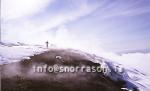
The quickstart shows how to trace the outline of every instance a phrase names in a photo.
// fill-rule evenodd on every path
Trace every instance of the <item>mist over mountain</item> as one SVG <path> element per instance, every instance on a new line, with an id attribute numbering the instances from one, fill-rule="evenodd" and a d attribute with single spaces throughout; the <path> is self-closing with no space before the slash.
<path id="1" fill-rule="evenodd" d="M 46 91 L 50 89 L 56 90 L 57 91 L 69 89 L 69 91 L 73 91 L 75 90 L 82 91 L 83 88 L 86 89 L 90 91 L 94 89 L 103 89 L 103 91 L 114 91 L 114 90 L 111 89 L 116 89 L 115 91 L 122 91 L 121 88 L 124 88 L 131 89 L 134 91 L 138 91 L 138 89 L 141 91 L 148 91 L 149 89 L 149 74 L 146 73 L 140 70 L 143 68 L 139 68 L 138 66 L 134 66 L 128 65 L 129 61 L 130 61 L 129 58 L 124 61 L 117 61 L 111 60 L 110 61 L 111 57 L 109 54 L 107 58 L 106 55 L 99 56 L 95 54 L 73 49 L 67 48 L 62 48 L 55 46 L 49 46 L 48 50 L 45 46 L 29 45 L 9 45 L 13 43 L 8 44 L 9 46 L 6 46 L 7 43 L 2 43 L 2 46 L 0 46 L 1 53 L 1 57 L 2 79 L 2 86 L 5 87 L 9 87 L 13 89 L 3 88 L 2 87 L 3 91 L 10 91 L 25 90 L 37 89 L 33 87 L 36 86 L 42 86 L 38 90 L 43 89 L 43 85 L 45 84 L 45 86 L 51 86 L 47 88 L 45 88 Z M 104 65 L 102 66 L 111 72 L 105 75 L 102 73 L 59 73 L 57 74 L 53 73 L 51 74 L 45 75 L 45 73 L 39 73 L 37 74 L 33 72 L 33 66 L 36 65 L 40 65 L 43 64 L 51 65 L 58 64 L 56 65 L 74 66 L 80 66 L 85 65 L 89 66 Z M 73 79 L 77 79 L 74 76 L 78 78 L 77 83 L 81 81 L 81 83 L 86 84 L 85 86 L 81 87 L 77 84 L 75 84 Z M 106 81 L 105 85 L 102 85 L 101 81 L 103 82 L 102 78 L 101 80 L 101 75 L 103 75 Z M 56 56 L 60 56 L 63 60 L 63 61 L 58 60 L 57 61 Z M 72 85 L 64 80 L 67 79 L 69 82 L 73 80 Z M 131 63 L 132 65 L 137 64 L 137 62 L 136 61 Z M 54 79 L 60 79 L 51 81 L 50 79 Z M 122 70 L 121 74 L 117 71 Z M 35 80 L 34 81 L 35 77 L 38 77 L 35 79 L 39 79 L 40 80 Z M 59 82 L 59 84 L 64 84 L 62 85 L 58 85 L 57 82 Z M 39 81 L 43 81 L 38 85 Z M 90 79 L 96 79 L 94 80 L 88 80 Z M 19 81 L 21 83 L 15 83 Z M 10 84 L 6 84 L 7 82 L 10 83 Z M 68 75 L 69 77 L 71 79 L 68 79 Z M 48 85 L 47 82 L 51 84 Z M 15 89 L 16 85 L 18 87 Z M 75 87 L 73 86 L 77 87 L 79 88 L 73 88 Z M 12 82 L 14 85 L 11 84 Z M 30 85 L 33 84 L 34 82 L 34 85 Z M 49 80 L 46 79 L 49 78 Z M 94 77 L 92 76 L 95 75 Z M 82 78 L 83 75 L 83 80 Z M 89 85 L 92 84 L 94 85 Z M 56 74 L 56 78 L 55 77 Z"/>
<path id="2" fill-rule="evenodd" d="M 139 91 L 150 91 L 150 73 L 149 69 L 150 65 L 150 41 L 149 43 L 150 35 L 150 0 L 1 0 L 1 12 L 0 47 L 0 65 L 2 73 L 2 90 L 7 91 L 47 91 L 51 90 L 56 91 L 97 91 L 97 89 L 100 91 Z M 95 73 L 88 72 L 62 73 L 63 74 L 54 73 L 34 74 L 31 69 L 33 65 L 40 65 L 45 64 L 44 68 L 49 65 L 68 66 L 102 66 L 102 68 L 107 68 L 103 70 L 112 71 L 108 74 L 95 72 Z"/>

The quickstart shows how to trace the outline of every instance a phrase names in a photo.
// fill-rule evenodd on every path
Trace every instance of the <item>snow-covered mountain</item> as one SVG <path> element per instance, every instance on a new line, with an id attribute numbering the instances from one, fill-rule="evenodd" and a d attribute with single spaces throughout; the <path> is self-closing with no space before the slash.
<path id="1" fill-rule="evenodd" d="M 128 91 L 134 91 L 134 88 L 132 87 L 136 87 L 141 91 L 150 91 L 150 76 L 140 71 L 134 67 L 131 68 L 131 67 L 124 66 L 124 64 L 121 64 L 111 60 L 108 60 L 108 59 L 87 53 L 81 51 L 75 50 L 70 49 L 69 51 L 72 51 L 84 55 L 93 62 L 101 64 L 103 67 L 107 68 L 107 70 L 111 71 L 107 74 L 104 74 L 113 80 L 116 81 L 122 80 L 126 81 L 126 85 L 121 89 L 128 89 Z M 29 45 L 22 43 L 2 43 L 1 41 L 0 46 L 0 65 L 5 64 L 22 60 L 23 59 L 28 59 L 31 57 L 28 57 L 34 55 L 39 54 L 45 51 L 47 51 L 49 50 L 45 47 L 41 45 Z M 50 48 L 56 48 L 54 46 Z"/>
<path id="2" fill-rule="evenodd" d="M 48 49 L 41 45 L 29 45 L 22 43 L 16 42 L 18 43 L 2 43 L 1 41 L 0 46 L 0 64 L 5 64 L 13 62 L 20 61 L 22 59 L 28 59 L 30 55 L 31 56 L 37 54 L 38 54 L 47 50 Z"/>

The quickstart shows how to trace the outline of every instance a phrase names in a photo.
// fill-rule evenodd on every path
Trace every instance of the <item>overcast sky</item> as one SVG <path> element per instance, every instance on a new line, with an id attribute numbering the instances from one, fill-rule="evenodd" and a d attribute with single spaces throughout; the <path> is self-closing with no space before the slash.
<path id="1" fill-rule="evenodd" d="M 2 6 L 1 10 L 2 32 L 2 40 L 6 42 L 18 42 L 42 44 L 49 39 L 49 42 L 66 47 L 81 48 L 85 49 L 98 50 L 105 50 L 114 52 L 118 52 L 128 50 L 141 50 L 150 49 L 150 0 L 1 0 L 1 4 Z"/>

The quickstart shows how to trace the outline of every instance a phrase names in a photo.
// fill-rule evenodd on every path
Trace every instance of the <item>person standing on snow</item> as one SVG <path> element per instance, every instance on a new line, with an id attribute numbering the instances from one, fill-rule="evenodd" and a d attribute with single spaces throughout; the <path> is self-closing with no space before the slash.
<path id="1" fill-rule="evenodd" d="M 48 41 L 44 42 L 46 43 L 46 48 L 48 48 L 49 42 Z"/>

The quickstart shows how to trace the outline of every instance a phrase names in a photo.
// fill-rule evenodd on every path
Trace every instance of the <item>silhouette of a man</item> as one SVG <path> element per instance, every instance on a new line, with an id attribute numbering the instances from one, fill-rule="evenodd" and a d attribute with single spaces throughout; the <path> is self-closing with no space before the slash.
<path id="1" fill-rule="evenodd" d="M 46 41 L 46 48 L 48 48 L 49 43 L 50 42 Z"/>

